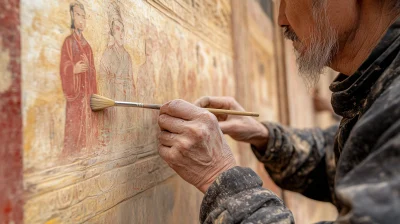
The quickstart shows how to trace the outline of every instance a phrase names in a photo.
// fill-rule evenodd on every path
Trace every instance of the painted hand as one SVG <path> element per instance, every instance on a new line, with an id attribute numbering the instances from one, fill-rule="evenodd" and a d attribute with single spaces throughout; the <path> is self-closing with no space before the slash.
<path id="1" fill-rule="evenodd" d="M 217 116 L 219 123 L 219 125 L 223 133 L 230 135 L 234 139 L 238 141 L 243 141 L 255 145 L 256 147 L 260 147 L 267 144 L 269 134 L 267 129 L 259 122 L 251 117 L 243 116 L 221 115 Z M 199 99 L 195 102 L 195 105 L 202 107 L 243 111 L 244 111 L 243 107 L 232 97 L 217 97 L 207 96 Z"/>
<path id="2" fill-rule="evenodd" d="M 78 74 L 84 72 L 86 72 L 88 68 L 88 65 L 82 60 L 80 61 L 79 61 L 74 65 L 73 72 L 74 74 Z"/>
<path id="3" fill-rule="evenodd" d="M 186 181 L 196 187 L 204 193 L 208 188 L 221 173 L 237 165 L 232 153 L 218 125 L 218 122 L 215 116 L 206 110 L 182 100 L 174 100 L 163 105 L 160 110 L 160 115 L 158 121 L 161 131 L 159 135 L 159 154 L 168 164 L 174 170 Z"/>

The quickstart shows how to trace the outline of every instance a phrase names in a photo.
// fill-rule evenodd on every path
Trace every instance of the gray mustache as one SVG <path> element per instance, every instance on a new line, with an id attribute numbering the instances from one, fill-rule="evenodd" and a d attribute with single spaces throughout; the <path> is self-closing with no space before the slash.
<path id="1" fill-rule="evenodd" d="M 283 33 L 285 38 L 286 38 L 292 41 L 298 41 L 299 39 L 295 32 L 288 26 L 284 26 L 286 27 L 283 27 L 284 33 Z"/>

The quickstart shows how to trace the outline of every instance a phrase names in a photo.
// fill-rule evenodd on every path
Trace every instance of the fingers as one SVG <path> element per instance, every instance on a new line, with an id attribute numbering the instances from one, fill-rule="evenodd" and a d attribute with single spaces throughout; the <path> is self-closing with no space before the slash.
<path id="1" fill-rule="evenodd" d="M 81 67 L 81 69 L 87 69 L 88 67 L 88 66 L 85 62 L 81 60 L 82 61 L 78 61 L 76 65 Z"/>
<path id="2" fill-rule="evenodd" d="M 171 166 L 176 163 L 176 162 L 181 160 L 182 156 L 180 152 L 179 151 L 167 146 L 160 144 L 159 143 L 158 150 L 159 154 L 162 159 L 164 160 Z"/>
<path id="3" fill-rule="evenodd" d="M 177 134 L 166 131 L 161 131 L 158 136 L 159 142 L 161 144 L 168 147 L 172 147 L 177 141 Z"/>
<path id="4" fill-rule="evenodd" d="M 84 72 L 86 72 L 88 70 L 88 66 L 89 65 L 85 64 L 85 62 L 81 60 L 82 61 L 78 61 L 74 66 L 73 70 L 74 74 L 78 74 Z"/>
<path id="5" fill-rule="evenodd" d="M 196 100 L 194 104 L 200 107 L 214 108 L 219 109 L 227 109 L 240 110 L 244 111 L 244 109 L 238 104 L 234 98 L 230 97 L 218 97 L 210 96 L 206 96 Z"/>
<path id="6" fill-rule="evenodd" d="M 167 114 L 161 114 L 158 119 L 158 123 L 161 129 L 161 130 L 165 130 L 172 133 L 181 133 L 183 132 L 185 120 L 183 120 L 179 118 L 173 117 Z"/>
<path id="7" fill-rule="evenodd" d="M 183 100 L 177 99 L 179 100 L 174 100 L 167 103 L 163 105 L 160 109 L 160 114 L 166 114 L 170 116 L 186 120 L 191 120 L 197 117 L 201 114 L 205 112 L 205 110 Z"/>

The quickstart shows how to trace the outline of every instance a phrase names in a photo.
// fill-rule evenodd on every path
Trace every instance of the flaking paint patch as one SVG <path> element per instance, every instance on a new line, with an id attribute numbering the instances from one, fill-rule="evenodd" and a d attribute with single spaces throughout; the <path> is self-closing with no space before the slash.
<path id="1" fill-rule="evenodd" d="M 9 50 L 7 49 L 3 49 L 3 43 L 1 35 L 0 37 L 0 61 L 1 59 L 0 68 L 0 93 L 2 93 L 6 91 L 11 87 L 12 81 L 12 74 L 9 70 L 8 68 L 10 61 Z"/>

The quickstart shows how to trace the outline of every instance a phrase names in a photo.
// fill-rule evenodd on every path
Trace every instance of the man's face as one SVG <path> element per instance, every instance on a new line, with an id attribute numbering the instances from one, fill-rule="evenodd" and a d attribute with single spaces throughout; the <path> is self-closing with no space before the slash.
<path id="1" fill-rule="evenodd" d="M 114 21 L 113 24 L 113 36 L 116 42 L 119 46 L 122 46 L 124 43 L 124 27 L 122 23 L 118 21 Z"/>
<path id="2" fill-rule="evenodd" d="M 86 25 L 86 19 L 84 10 L 83 10 L 78 6 L 74 6 L 73 11 L 73 16 L 75 29 L 76 29 L 81 32 L 85 29 Z"/>
<path id="3" fill-rule="evenodd" d="M 299 70 L 308 85 L 312 86 L 317 82 L 322 71 L 325 66 L 329 66 L 337 58 L 340 53 L 341 42 L 346 39 L 349 32 L 353 28 L 355 19 L 352 10 L 355 6 L 353 0 L 281 0 L 278 22 L 284 29 L 284 33 L 285 37 L 293 41 L 293 45 L 296 51 Z"/>

